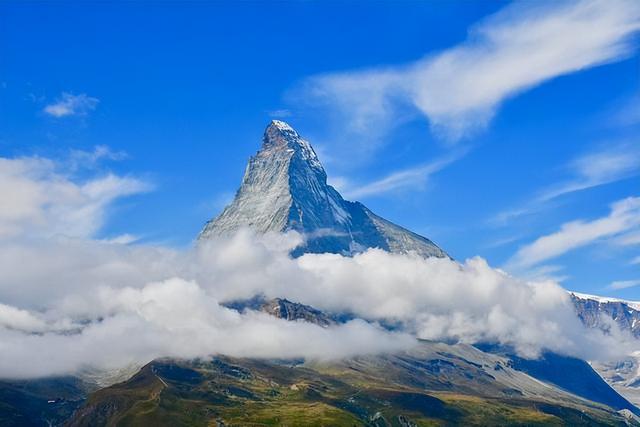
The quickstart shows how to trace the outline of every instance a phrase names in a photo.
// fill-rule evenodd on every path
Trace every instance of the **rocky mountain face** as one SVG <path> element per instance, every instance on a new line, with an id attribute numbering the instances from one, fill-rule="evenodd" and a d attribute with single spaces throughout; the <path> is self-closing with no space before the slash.
<path id="1" fill-rule="evenodd" d="M 636 338 L 640 340 L 640 302 L 627 301 L 613 298 L 608 298 L 571 292 L 570 295 L 578 316 L 585 326 L 600 329 L 607 332 L 613 327 L 617 326 L 620 330 L 628 332 Z M 593 362 L 593 366 L 604 379 L 616 390 L 636 405 L 640 405 L 640 342 L 638 343 L 638 351 L 623 360 L 612 363 Z"/>
<path id="2" fill-rule="evenodd" d="M 304 321 L 316 324 L 323 327 L 327 327 L 332 325 L 336 325 L 340 320 L 322 311 L 300 303 L 290 301 L 284 298 L 278 298 L 268 299 L 259 295 L 247 300 L 238 300 L 225 304 L 226 307 L 242 312 L 248 310 L 260 311 L 282 319 L 293 321 Z"/>
<path id="3" fill-rule="evenodd" d="M 296 256 L 306 252 L 319 253 L 338 253 L 349 255 L 371 248 L 378 248 L 397 253 L 414 252 L 425 257 L 448 257 L 445 252 L 428 239 L 392 223 L 376 215 L 360 203 L 347 201 L 331 186 L 327 184 L 327 175 L 311 145 L 286 123 L 275 120 L 266 128 L 261 149 L 250 159 L 240 187 L 232 203 L 217 217 L 207 223 L 199 236 L 200 240 L 231 234 L 241 228 L 248 227 L 260 233 L 273 232 L 298 231 L 305 237 L 305 243 L 293 252 Z"/>
<path id="4" fill-rule="evenodd" d="M 510 350 L 487 344 L 477 346 L 422 341 L 413 349 L 395 354 L 368 355 L 337 361 L 322 361 L 237 359 L 220 356 L 189 361 L 168 359 L 151 361 L 128 380 L 96 390 L 87 383 L 64 379 L 66 395 L 42 382 L 0 383 L 0 425 L 55 425 L 82 426 L 107 425 L 338 425 L 379 426 L 460 425 L 640 425 L 639 410 L 631 403 L 640 404 L 639 357 L 613 365 L 590 365 L 585 361 L 548 352 L 536 360 L 521 359 Z M 311 145 L 286 123 L 274 121 L 266 128 L 261 149 L 250 160 L 235 199 L 218 217 L 208 222 L 198 237 L 202 240 L 228 235 L 246 226 L 260 233 L 298 230 L 306 240 L 293 254 L 330 252 L 350 255 L 374 247 L 397 253 L 413 252 L 425 257 L 449 257 L 445 252 L 429 240 L 377 216 L 360 203 L 347 201 L 327 182 L 327 176 Z M 640 304 L 571 293 L 576 312 L 586 326 L 607 331 L 613 323 L 640 338 Z M 225 304 L 231 309 L 261 311 L 285 320 L 310 322 L 328 328 L 351 318 L 345 314 L 331 314 L 282 298 L 268 299 L 259 295 L 251 299 Z"/>
<path id="5" fill-rule="evenodd" d="M 260 310 L 273 316 L 287 320 L 293 321 L 300 320 L 316 324 L 325 327 L 336 324 L 337 322 L 321 311 L 309 306 L 298 303 L 292 302 L 286 299 L 276 298 L 262 304 Z"/>
<path id="6" fill-rule="evenodd" d="M 607 331 L 612 327 L 611 320 L 623 331 L 627 331 L 637 338 L 640 338 L 640 303 L 611 298 L 607 298 L 570 292 L 570 295 L 579 317 L 584 324 L 589 327 L 597 328 Z"/>

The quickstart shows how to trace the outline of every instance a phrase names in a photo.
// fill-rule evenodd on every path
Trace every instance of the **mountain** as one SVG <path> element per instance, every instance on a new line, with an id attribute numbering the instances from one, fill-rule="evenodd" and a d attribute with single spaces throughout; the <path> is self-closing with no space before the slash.
<path id="1" fill-rule="evenodd" d="M 85 402 L 87 394 L 96 389 L 95 385 L 86 383 L 75 377 L 50 377 L 30 380 L 0 380 L 0 426 L 7 427 L 20 427 L 57 426 L 61 425 L 73 415 Z"/>
<path id="2" fill-rule="evenodd" d="M 381 426 L 464 425 L 499 425 L 538 426 L 559 425 L 610 426 L 637 425 L 628 410 L 617 411 L 607 406 L 587 400 L 537 379 L 512 367 L 513 362 L 505 357 L 483 352 L 471 345 L 424 342 L 415 349 L 391 355 L 365 356 L 340 361 L 306 363 L 221 357 L 190 361 L 162 359 L 151 362 L 130 380 L 95 392 L 69 422 L 67 426 L 132 425 L 175 426 L 179 425 L 242 426 L 288 425 L 293 426 Z"/>
<path id="3" fill-rule="evenodd" d="M 237 425 L 319 425 L 381 426 L 458 425 L 640 425 L 636 408 L 618 394 L 584 361 L 547 352 L 538 360 L 522 359 L 501 347 L 421 341 L 415 348 L 393 354 L 367 355 L 337 361 L 268 360 L 233 358 L 221 356 L 195 360 L 158 359 L 148 364 L 129 380 L 94 392 L 65 424 L 71 426 L 120 425 L 214 425 L 219 427 Z M 240 310 L 259 310 L 289 321 L 303 321 L 329 327 L 341 321 L 312 307 L 279 298 L 269 300 L 259 297 L 232 303 L 228 307 Z"/>
<path id="4" fill-rule="evenodd" d="M 340 319 L 331 316 L 321 311 L 310 306 L 290 301 L 283 298 L 279 298 L 267 299 L 262 296 L 256 296 L 250 299 L 234 301 L 224 305 L 227 307 L 242 312 L 246 310 L 262 311 L 275 317 L 291 321 L 298 320 L 316 324 L 323 327 L 327 327 L 339 323 Z"/>
<path id="5" fill-rule="evenodd" d="M 640 302 L 569 292 L 579 318 L 585 326 L 602 330 L 608 332 L 612 326 L 612 322 L 622 330 L 628 332 L 636 338 L 640 340 Z M 597 362 L 592 364 L 597 371 L 612 387 L 635 405 L 640 405 L 640 343 L 639 350 L 625 359 L 612 363 Z"/>
<path id="6" fill-rule="evenodd" d="M 311 145 L 286 123 L 275 120 L 269 124 L 264 133 L 262 147 L 249 161 L 240 187 L 232 203 L 217 217 L 207 223 L 199 236 L 199 240 L 228 235 L 244 227 L 249 227 L 260 233 L 272 232 L 299 231 L 305 238 L 305 243 L 294 251 L 295 256 L 306 252 L 319 253 L 331 252 L 349 255 L 371 248 L 379 248 L 396 253 L 414 252 L 425 257 L 448 257 L 446 253 L 430 240 L 390 222 L 373 213 L 361 203 L 344 200 L 337 190 L 327 184 L 327 175 Z"/>
<path id="7" fill-rule="evenodd" d="M 602 329 L 606 331 L 611 327 L 609 320 L 613 319 L 617 325 L 621 330 L 630 332 L 635 338 L 640 338 L 640 302 L 635 302 L 612 298 L 608 298 L 578 293 L 574 292 L 569 292 L 579 317 L 586 326 L 596 328 Z"/>
<path id="8" fill-rule="evenodd" d="M 591 365 L 583 360 L 547 352 L 535 360 L 523 359 L 510 349 L 491 344 L 474 345 L 421 341 L 413 349 L 391 354 L 365 355 L 336 361 L 272 360 L 232 358 L 219 355 L 195 360 L 158 359 L 150 362 L 129 377 L 130 367 L 114 373 L 87 372 L 80 378 L 55 378 L 32 381 L 0 382 L 0 425 L 135 426 L 329 425 L 415 427 L 425 425 L 575 425 L 640 426 L 636 404 L 640 403 L 639 357 L 613 365 Z M 198 237 L 200 241 L 231 234 L 246 226 L 260 233 L 296 230 L 305 237 L 304 244 L 292 254 L 331 252 L 349 255 L 374 247 L 397 253 L 414 253 L 426 257 L 449 257 L 445 252 L 429 240 L 377 216 L 360 203 L 347 201 L 327 182 L 327 176 L 311 145 L 286 123 L 274 120 L 266 129 L 261 149 L 250 160 L 235 199 L 218 217 L 208 222 Z M 622 329 L 640 337 L 640 303 L 570 293 L 577 313 L 585 326 L 608 330 L 612 318 Z M 281 298 L 268 299 L 259 295 L 250 299 L 226 303 L 227 307 L 238 311 L 257 310 L 288 321 L 313 323 L 329 329 L 352 318 L 348 313 L 325 313 L 313 307 Z M 113 385 L 114 378 L 129 378 Z"/>

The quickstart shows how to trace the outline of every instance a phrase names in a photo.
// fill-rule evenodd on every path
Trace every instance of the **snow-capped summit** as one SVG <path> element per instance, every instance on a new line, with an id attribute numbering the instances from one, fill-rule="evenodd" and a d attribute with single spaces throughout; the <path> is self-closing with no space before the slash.
<path id="1" fill-rule="evenodd" d="M 208 222 L 200 234 L 199 239 L 231 234 L 242 227 L 250 227 L 260 233 L 296 230 L 305 236 L 305 245 L 297 249 L 296 253 L 310 252 L 319 253 L 327 252 L 349 254 L 376 247 L 392 252 L 405 253 L 413 251 L 422 256 L 448 257 L 446 253 L 429 240 L 390 222 L 374 214 L 361 203 L 345 201 L 332 186 L 327 184 L 327 176 L 312 146 L 285 122 L 273 120 L 265 130 L 261 149 L 250 159 L 240 187 L 232 203 L 216 218 Z"/>
<path id="2" fill-rule="evenodd" d="M 299 152 L 300 156 L 315 170 L 322 174 L 326 175 L 322 166 L 315 152 L 309 143 L 300 136 L 291 126 L 284 122 L 279 120 L 272 120 L 266 129 L 263 139 L 263 145 L 260 151 L 268 154 L 271 150 L 284 149 L 290 149 Z"/>

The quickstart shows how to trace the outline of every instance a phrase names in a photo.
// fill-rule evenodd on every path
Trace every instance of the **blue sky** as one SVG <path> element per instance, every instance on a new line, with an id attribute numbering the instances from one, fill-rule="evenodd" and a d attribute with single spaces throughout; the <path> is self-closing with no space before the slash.
<path id="1" fill-rule="evenodd" d="M 640 140 L 639 10 L 635 2 L 518 3 L 453 1 L 449 2 L 187 2 L 54 3 L 4 2 L 0 4 L 0 156 L 8 159 L 45 158 L 55 162 L 59 175 L 76 183 L 109 176 L 119 177 L 101 220 L 80 230 L 91 237 L 137 236 L 139 241 L 188 246 L 206 220 L 221 210 L 239 184 L 248 157 L 258 150 L 263 129 L 273 117 L 287 121 L 315 146 L 333 184 L 348 198 L 358 199 L 384 217 L 433 239 L 458 260 L 477 255 L 517 275 L 556 278 L 568 289 L 640 300 Z"/>

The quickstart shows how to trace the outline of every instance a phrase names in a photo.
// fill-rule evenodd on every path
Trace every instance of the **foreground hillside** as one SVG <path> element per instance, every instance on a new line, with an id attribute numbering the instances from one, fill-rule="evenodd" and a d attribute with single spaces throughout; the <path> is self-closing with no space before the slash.
<path id="1" fill-rule="evenodd" d="M 295 361 L 262 361 L 246 359 L 216 358 L 205 361 L 158 360 L 147 365 L 130 380 L 95 392 L 69 422 L 69 426 L 117 425 L 143 426 L 210 425 L 216 426 L 323 425 L 424 426 L 429 425 L 628 425 L 624 414 L 607 406 L 583 399 L 514 369 L 509 359 L 483 352 L 471 346 L 425 343 L 420 348 L 408 353 L 390 356 L 361 357 L 336 363 L 318 363 L 297 365 Z"/>

